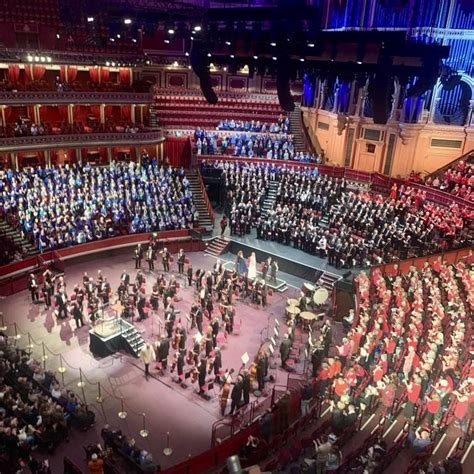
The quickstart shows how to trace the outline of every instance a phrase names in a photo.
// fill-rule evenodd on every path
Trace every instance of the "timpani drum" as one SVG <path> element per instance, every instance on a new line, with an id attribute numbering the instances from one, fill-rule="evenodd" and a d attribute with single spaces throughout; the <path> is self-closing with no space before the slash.
<path id="1" fill-rule="evenodd" d="M 289 319 L 295 319 L 301 312 L 300 308 L 296 306 L 287 306 L 285 313 L 288 320 Z"/>
<path id="2" fill-rule="evenodd" d="M 299 299 L 292 298 L 288 298 L 290 299 L 287 299 L 287 306 L 293 306 L 298 307 L 299 305 Z"/>
<path id="3" fill-rule="evenodd" d="M 309 283 L 305 282 L 302 287 L 301 290 L 304 294 L 304 295 L 308 297 L 312 297 L 313 293 L 316 291 L 316 287 L 313 285 Z"/>
<path id="4" fill-rule="evenodd" d="M 329 291 L 325 288 L 321 287 L 314 292 L 313 299 L 313 303 L 316 305 L 320 305 L 324 304 L 327 300 L 329 296 Z"/>

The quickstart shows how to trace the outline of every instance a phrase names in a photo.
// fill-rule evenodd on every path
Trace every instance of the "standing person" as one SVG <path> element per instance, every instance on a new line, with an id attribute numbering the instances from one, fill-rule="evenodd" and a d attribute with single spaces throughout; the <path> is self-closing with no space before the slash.
<path id="1" fill-rule="evenodd" d="M 192 286 L 193 280 L 193 268 L 191 264 L 189 264 L 188 267 L 187 272 L 188 286 Z"/>
<path id="2" fill-rule="evenodd" d="M 242 250 L 238 251 L 235 263 L 235 267 L 237 274 L 242 275 L 246 273 L 247 273 L 248 269 L 246 261 L 243 256 L 243 252 L 241 251 Z"/>
<path id="3" fill-rule="evenodd" d="M 274 284 L 278 283 L 277 282 L 278 262 L 277 264 L 276 260 L 272 260 L 270 267 L 270 282 Z"/>
<path id="4" fill-rule="evenodd" d="M 145 366 L 145 378 L 148 379 L 149 373 L 149 367 L 150 363 L 154 361 L 156 359 L 156 355 L 152 345 L 150 343 L 146 343 L 142 349 L 140 353 L 140 357 Z"/>
<path id="5" fill-rule="evenodd" d="M 61 289 L 56 295 L 55 301 L 56 299 L 57 312 L 58 310 L 57 317 L 59 319 L 63 319 L 67 318 L 67 296 L 64 290 L 65 289 Z"/>
<path id="6" fill-rule="evenodd" d="M 152 245 L 149 245 L 146 252 L 146 258 L 149 268 L 149 272 L 154 271 L 154 264 L 155 256 L 154 251 Z"/>
<path id="7" fill-rule="evenodd" d="M 242 384 L 242 388 L 244 405 L 248 404 L 250 400 L 250 374 L 248 370 L 245 368 L 242 372 L 242 380 L 243 378 Z"/>
<path id="8" fill-rule="evenodd" d="M 261 393 L 264 389 L 265 385 L 265 369 L 266 371 L 265 362 L 265 357 L 263 354 L 259 354 L 257 362 L 256 372 L 258 387 L 258 389 Z"/>
<path id="9" fill-rule="evenodd" d="M 291 341 L 288 334 L 285 334 L 283 340 L 280 345 L 281 365 L 282 368 L 285 368 L 286 361 L 288 360 L 290 352 L 291 346 Z"/>
<path id="10" fill-rule="evenodd" d="M 161 252 L 163 268 L 164 268 L 164 271 L 169 272 L 170 269 L 169 264 L 170 258 L 170 254 L 165 246 Z"/>
<path id="11" fill-rule="evenodd" d="M 243 389 L 243 379 L 241 375 L 237 376 L 237 380 L 234 385 L 231 395 L 231 407 L 230 414 L 232 415 L 237 407 L 238 409 L 241 402 L 241 401 Z"/>
<path id="12" fill-rule="evenodd" d="M 51 306 L 52 304 L 52 298 L 54 290 L 52 283 L 47 279 L 45 279 L 44 282 L 42 291 L 45 305 L 45 307 L 48 311 Z"/>
<path id="13" fill-rule="evenodd" d="M 223 236 L 227 227 L 228 223 L 227 217 L 228 216 L 224 215 L 221 220 L 220 222 L 221 232 L 221 236 Z"/>
<path id="14" fill-rule="evenodd" d="M 216 383 L 220 383 L 221 381 L 222 358 L 222 355 L 219 347 L 216 347 L 214 350 L 215 353 L 214 358 L 213 368 L 214 372 L 215 380 Z"/>
<path id="15" fill-rule="evenodd" d="M 248 278 L 252 280 L 256 279 L 257 274 L 256 261 L 256 257 L 255 252 L 252 252 L 250 258 L 249 256 L 248 273 Z"/>
<path id="16" fill-rule="evenodd" d="M 186 256 L 185 257 L 184 250 L 182 249 L 180 249 L 177 257 L 178 271 L 179 274 L 184 274 L 184 268 Z M 191 271 L 191 276 L 192 274 L 192 269 Z"/>
<path id="17" fill-rule="evenodd" d="M 72 303 L 72 314 L 76 324 L 77 329 L 78 329 L 84 326 L 82 307 L 76 296 L 76 298 Z"/>
<path id="18" fill-rule="evenodd" d="M 141 245 L 142 244 L 138 244 L 136 248 L 134 253 L 135 265 L 135 269 L 140 269 L 141 267 L 141 263 L 143 256 L 143 251 Z"/>
<path id="19" fill-rule="evenodd" d="M 158 343 L 157 342 L 158 359 L 161 364 L 161 368 L 162 372 L 166 370 L 167 368 L 168 359 L 170 346 L 170 341 L 167 337 L 163 336 L 161 336 L 161 337 Z"/>
<path id="20" fill-rule="evenodd" d="M 89 471 L 90 474 L 103 474 L 104 471 L 103 466 L 104 463 L 102 459 L 98 458 L 98 455 L 94 452 L 91 457 L 91 459 L 88 463 L 88 467 Z"/>
<path id="21" fill-rule="evenodd" d="M 39 298 L 39 287 L 38 283 L 34 274 L 30 274 L 28 278 L 28 290 L 30 291 L 31 297 L 33 303 L 37 303 Z"/>

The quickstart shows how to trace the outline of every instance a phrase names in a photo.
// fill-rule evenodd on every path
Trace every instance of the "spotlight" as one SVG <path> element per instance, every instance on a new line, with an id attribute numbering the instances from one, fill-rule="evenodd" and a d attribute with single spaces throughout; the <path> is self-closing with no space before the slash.
<path id="1" fill-rule="evenodd" d="M 109 42 L 115 42 L 115 39 L 113 38 L 108 39 L 111 41 Z"/>
<path id="2" fill-rule="evenodd" d="M 58 32 L 56 35 L 57 40 L 58 39 L 60 39 L 60 35 Z"/>
<path id="3" fill-rule="evenodd" d="M 230 41 L 226 41 L 225 43 L 228 47 L 229 45 L 230 47 L 231 43 Z"/>
<path id="4" fill-rule="evenodd" d="M 108 61 L 106 61 L 106 66 L 110 66 L 110 62 Z"/>
<path id="5" fill-rule="evenodd" d="M 271 42 L 270 44 L 272 47 L 276 47 L 276 43 L 275 42 Z"/>
<path id="6" fill-rule="evenodd" d="M 170 44 L 170 40 L 169 39 L 165 39 L 164 42 L 166 44 Z"/>
<path id="7" fill-rule="evenodd" d="M 254 54 L 253 59 L 257 60 L 259 58 L 257 57 L 259 56 L 255 55 Z"/>
<path id="8" fill-rule="evenodd" d="M 48 63 L 51 63 L 52 62 L 52 58 L 48 56 L 46 59 Z"/>
<path id="9" fill-rule="evenodd" d="M 194 31 L 196 32 L 200 32 L 202 29 L 203 28 L 199 25 L 195 25 L 193 28 Z"/>
<path id="10" fill-rule="evenodd" d="M 167 32 L 168 32 L 169 35 L 174 35 L 175 31 L 173 28 L 169 28 Z"/>
<path id="11" fill-rule="evenodd" d="M 278 59 L 276 58 L 278 57 L 274 56 L 273 55 L 272 60 L 276 61 Z"/>
<path id="12" fill-rule="evenodd" d="M 112 67 L 115 67 L 116 63 L 115 65 L 115 62 L 113 62 L 111 63 Z"/>
<path id="13" fill-rule="evenodd" d="M 39 62 L 40 60 L 41 59 L 37 56 L 35 56 L 34 59 L 35 62 Z"/>
<path id="14" fill-rule="evenodd" d="M 146 64 L 149 65 L 150 65 L 150 60 L 146 60 Z"/>
<path id="15" fill-rule="evenodd" d="M 362 61 L 358 60 L 356 63 L 359 65 L 363 64 L 362 63 Z"/>
<path id="16" fill-rule="evenodd" d="M 231 59 L 234 59 L 235 57 L 234 53 L 233 55 L 232 53 L 230 56 Z"/>
<path id="17" fill-rule="evenodd" d="M 306 60 L 304 58 L 300 58 L 300 62 L 304 62 Z"/>
<path id="18" fill-rule="evenodd" d="M 133 21 L 129 18 L 125 18 L 124 20 L 124 24 L 126 25 L 130 25 L 132 22 Z"/>
<path id="19" fill-rule="evenodd" d="M 178 67 L 179 65 L 178 61 L 174 61 L 172 65 L 175 67 Z"/>
<path id="20" fill-rule="evenodd" d="M 211 55 L 213 54 L 209 53 L 208 52 L 207 57 L 211 58 L 213 56 Z"/>
<path id="21" fill-rule="evenodd" d="M 185 56 L 189 57 L 189 52 L 185 52 Z"/>
<path id="22" fill-rule="evenodd" d="M 223 69 L 226 73 L 227 71 L 227 67 L 224 67 Z"/>
<path id="23" fill-rule="evenodd" d="M 315 47 L 315 43 L 308 43 L 308 47 L 312 47 L 311 48 Z"/>
<path id="24" fill-rule="evenodd" d="M 87 17 L 87 22 L 90 23 L 94 22 L 94 17 Z"/>
<path id="25" fill-rule="evenodd" d="M 29 55 L 27 57 L 28 62 L 33 62 L 33 56 Z"/>
<path id="26" fill-rule="evenodd" d="M 194 37 L 192 35 L 190 38 L 191 41 L 194 41 Z"/>
<path id="27" fill-rule="evenodd" d="M 116 35 L 117 39 L 120 39 L 122 37 L 120 36 L 122 35 L 118 34 Z"/>
<path id="28" fill-rule="evenodd" d="M 137 39 L 136 38 L 132 38 L 132 42 L 135 43 L 137 43 Z"/>

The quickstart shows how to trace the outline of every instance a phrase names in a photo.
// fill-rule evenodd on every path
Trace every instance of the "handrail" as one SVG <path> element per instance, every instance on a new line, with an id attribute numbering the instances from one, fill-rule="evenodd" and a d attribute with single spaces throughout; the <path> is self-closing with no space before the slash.
<path id="1" fill-rule="evenodd" d="M 153 95 L 148 92 L 141 93 L 137 92 L 105 91 L 94 92 L 80 91 L 66 91 L 62 92 L 50 91 L 14 91 L 8 92 L 4 91 L 0 91 L 0 103 L 3 105 L 11 105 L 18 104 L 25 105 L 48 104 L 72 104 L 76 103 L 99 104 L 110 104 L 114 103 L 121 104 L 125 103 L 136 104 L 149 104 L 153 102 Z"/>
<path id="2" fill-rule="evenodd" d="M 393 184 L 409 186 L 426 192 L 427 199 L 443 206 L 449 205 L 453 202 L 467 209 L 474 210 L 474 203 L 446 192 L 421 184 L 402 179 L 389 177 L 375 172 L 360 171 L 345 167 L 329 165 L 325 165 L 287 160 L 251 159 L 243 157 L 234 157 L 223 155 L 202 155 L 197 157 L 197 163 L 217 161 L 257 164 L 265 164 L 277 167 L 281 166 L 297 168 L 317 168 L 320 174 L 327 175 L 336 178 L 342 178 L 369 183 L 373 189 L 378 187 L 377 191 L 383 193 L 388 193 Z"/>
<path id="3" fill-rule="evenodd" d="M 466 161 L 471 162 L 469 161 L 474 161 L 474 149 L 471 149 L 470 151 L 466 153 L 447 164 L 441 167 L 429 174 L 424 177 L 427 178 L 433 177 L 437 176 L 440 176 L 447 170 L 458 163 L 463 160 Z"/>
<path id="4" fill-rule="evenodd" d="M 310 134 L 307 126 L 305 121 L 305 117 L 303 112 L 304 111 L 300 110 L 300 115 L 301 129 L 302 129 L 305 141 L 305 145 L 310 151 L 316 155 L 322 154 L 322 149 L 316 135 L 314 134 Z M 315 139 L 316 143 L 313 143 Z"/>
<path id="5" fill-rule="evenodd" d="M 117 145 L 117 144 L 124 145 L 155 144 L 164 141 L 163 130 L 147 130 L 136 133 L 115 132 L 107 133 L 93 133 L 54 135 L 28 136 L 22 137 L 12 137 L 0 138 L 0 152 L 13 151 L 59 148 L 66 146 L 80 146 L 84 145 L 105 146 L 112 144 Z"/>

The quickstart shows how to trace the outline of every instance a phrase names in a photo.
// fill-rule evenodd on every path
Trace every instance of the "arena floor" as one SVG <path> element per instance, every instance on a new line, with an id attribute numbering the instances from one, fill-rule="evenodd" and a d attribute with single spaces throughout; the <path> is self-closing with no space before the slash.
<path id="1" fill-rule="evenodd" d="M 221 418 L 218 397 L 218 385 L 207 402 L 196 393 L 196 388 L 190 385 L 185 390 L 174 382 L 169 374 L 160 377 L 154 368 L 148 382 L 144 376 L 144 367 L 140 360 L 125 354 L 117 354 L 101 359 L 94 358 L 89 349 L 88 326 L 77 329 L 73 318 L 58 322 L 51 311 L 45 311 L 42 304 L 34 305 L 30 302 L 29 291 L 24 291 L 0 301 L 9 335 L 16 332 L 22 336 L 17 343 L 22 349 L 32 342 L 34 358 L 41 359 L 43 352 L 48 356 L 45 362 L 46 369 L 54 371 L 61 365 L 60 355 L 67 370 L 64 376 L 64 385 L 86 399 L 88 405 L 96 414 L 96 423 L 94 428 L 83 434 L 71 429 L 70 441 L 62 443 L 50 461 L 54 472 L 61 472 L 63 456 L 68 456 L 81 467 L 85 467 L 85 454 L 81 446 L 101 441 L 100 431 L 105 424 L 121 429 L 123 433 L 136 439 L 137 445 L 152 453 L 154 458 L 165 468 L 175 464 L 210 447 L 212 426 L 215 421 Z M 269 305 L 263 310 L 254 305 L 238 302 L 236 309 L 236 321 L 243 320 L 240 334 L 228 336 L 228 345 L 223 347 L 223 367 L 240 369 L 242 353 L 248 352 L 251 361 L 267 333 L 269 317 L 278 318 L 284 331 L 284 311 L 287 299 L 297 295 L 302 283 L 293 277 L 291 287 L 283 294 L 274 293 L 269 300 Z M 117 289 L 120 275 L 124 269 L 134 278 L 135 274 L 134 263 L 130 252 L 118 256 L 99 258 L 92 261 L 67 265 L 64 273 L 69 294 L 76 283 L 82 284 L 82 276 L 85 271 L 94 278 L 99 268 L 108 279 L 113 290 Z M 145 340 L 156 340 L 159 330 L 158 320 L 163 320 L 163 311 L 161 303 L 158 315 L 136 324 L 143 332 Z M 193 299 L 193 289 L 181 287 L 179 295 L 183 298 L 175 306 L 180 309 L 184 323 Z M 210 269 L 216 259 L 199 252 L 188 255 L 194 268 Z M 147 296 L 151 291 L 152 282 L 161 271 L 161 265 L 157 266 L 157 270 L 151 274 L 145 270 L 147 281 Z M 169 458 L 162 455 L 169 431 L 173 453 Z M 151 434 L 145 439 L 138 436 L 143 424 L 143 412 L 146 416 L 146 427 Z M 278 384 L 285 384 L 288 373 L 278 370 L 276 375 Z M 116 415 L 121 409 L 121 397 L 128 415 L 124 421 Z M 77 387 L 81 368 L 85 385 L 83 389 Z M 100 405 L 96 400 L 99 388 L 98 381 L 104 402 Z"/>

